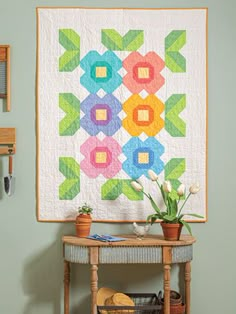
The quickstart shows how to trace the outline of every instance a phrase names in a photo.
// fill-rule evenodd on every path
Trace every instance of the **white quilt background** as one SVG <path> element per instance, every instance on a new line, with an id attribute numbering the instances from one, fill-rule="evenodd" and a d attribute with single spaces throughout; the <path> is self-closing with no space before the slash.
<path id="1" fill-rule="evenodd" d="M 186 43 L 180 51 L 186 60 L 186 72 L 180 73 L 173 73 L 165 66 L 161 73 L 166 83 L 154 94 L 164 103 L 173 94 L 186 94 L 186 107 L 179 115 L 186 123 L 186 137 L 172 137 L 164 128 L 154 137 L 165 147 L 165 151 L 160 157 L 165 166 L 171 158 L 185 158 L 185 171 L 179 179 L 183 183 L 188 187 L 195 182 L 199 182 L 201 189 L 199 193 L 190 198 L 186 210 L 191 209 L 196 213 L 203 215 L 204 219 L 195 220 L 206 221 L 207 193 L 207 175 L 206 170 L 207 136 L 206 132 L 207 116 L 207 107 L 206 38 L 206 9 L 172 9 L 150 10 L 61 8 L 38 8 L 38 60 L 37 87 L 38 91 L 37 108 L 38 167 L 37 174 L 37 199 L 38 219 L 44 221 L 60 221 L 73 220 L 76 214 L 76 210 L 82 203 L 87 202 L 94 208 L 93 219 L 100 221 L 143 221 L 153 211 L 148 200 L 138 201 L 130 200 L 122 193 L 116 200 L 101 200 L 101 187 L 108 179 L 101 174 L 95 178 L 90 178 L 80 168 L 80 191 L 72 200 L 59 200 L 59 187 L 65 179 L 64 175 L 59 171 L 59 157 L 72 157 L 80 164 L 84 157 L 80 150 L 81 145 L 91 137 L 82 127 L 72 136 L 59 136 L 59 123 L 65 116 L 65 112 L 59 108 L 59 93 L 72 93 L 81 102 L 91 93 L 79 82 L 84 70 L 79 66 L 70 72 L 59 72 L 59 57 L 66 51 L 59 42 L 59 29 L 73 29 L 80 37 L 80 61 L 84 58 L 89 51 L 96 50 L 100 55 L 109 50 L 101 43 L 101 29 L 114 29 L 123 36 L 130 30 L 144 30 L 144 44 L 137 50 L 142 56 L 153 50 L 165 62 L 165 38 L 172 30 L 186 30 Z M 123 104 L 133 94 L 122 83 L 112 94 Z M 143 175 L 138 180 L 143 184 L 146 190 L 157 197 L 160 205 L 160 197 L 156 195 L 156 186 Z M 112 136 L 122 146 L 132 137 L 122 128 Z M 122 169 L 113 177 L 117 179 L 130 179 L 129 175 Z M 128 51 L 113 51 L 122 61 L 132 52 Z M 144 98 L 149 95 L 144 89 L 138 94 Z M 101 88 L 97 94 L 101 97 L 107 94 Z M 127 157 L 121 154 L 118 159 L 123 163 Z M 122 78 L 127 73 L 123 68 L 119 72 Z M 143 133 L 138 137 L 142 140 L 147 139 L 147 135 Z M 119 116 L 122 120 L 127 115 L 122 111 Z M 101 141 L 105 136 L 101 132 L 97 136 Z M 162 181 L 164 178 L 164 170 L 159 175 Z M 165 120 L 165 111 L 160 116 Z M 81 112 L 81 118 L 85 114 Z"/>

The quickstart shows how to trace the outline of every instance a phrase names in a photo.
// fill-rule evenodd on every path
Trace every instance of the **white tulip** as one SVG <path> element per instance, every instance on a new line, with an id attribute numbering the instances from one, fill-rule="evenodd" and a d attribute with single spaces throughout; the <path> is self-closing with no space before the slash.
<path id="1" fill-rule="evenodd" d="M 158 176 L 157 175 L 154 171 L 150 169 L 149 171 L 148 169 L 148 174 L 151 180 L 153 181 L 157 181 L 158 180 Z"/>
<path id="2" fill-rule="evenodd" d="M 172 187 L 170 181 L 164 181 L 163 184 L 163 190 L 168 193 L 170 193 L 172 189 Z"/>
<path id="3" fill-rule="evenodd" d="M 195 194 L 199 192 L 200 188 L 200 185 L 197 183 L 193 184 L 191 187 L 190 185 L 189 191 L 191 194 Z"/>
<path id="4" fill-rule="evenodd" d="M 141 192 L 143 189 L 142 185 L 135 181 L 133 181 L 132 180 L 131 185 L 136 191 Z"/>
<path id="5" fill-rule="evenodd" d="M 179 196 L 183 196 L 185 193 L 185 185 L 184 184 L 180 184 L 180 185 L 177 190 L 178 197 Z"/>

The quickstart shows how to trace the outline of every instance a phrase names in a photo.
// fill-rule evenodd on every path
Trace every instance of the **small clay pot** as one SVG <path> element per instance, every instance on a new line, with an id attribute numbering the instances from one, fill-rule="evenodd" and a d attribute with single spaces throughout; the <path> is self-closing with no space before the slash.
<path id="1" fill-rule="evenodd" d="M 160 224 L 162 228 L 163 232 L 163 233 L 165 240 L 170 241 L 178 241 L 180 237 L 183 225 L 178 223 L 167 223 L 161 222 Z"/>
<path id="2" fill-rule="evenodd" d="M 89 214 L 81 214 L 76 217 L 76 224 L 75 222 L 76 230 L 76 236 L 79 237 L 87 237 L 90 233 L 91 226 L 92 220 L 91 215 Z"/>

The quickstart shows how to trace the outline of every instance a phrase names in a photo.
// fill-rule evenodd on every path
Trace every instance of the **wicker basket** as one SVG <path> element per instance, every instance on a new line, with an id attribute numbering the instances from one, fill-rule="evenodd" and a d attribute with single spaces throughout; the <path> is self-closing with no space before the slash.
<path id="1" fill-rule="evenodd" d="M 170 293 L 170 314 L 183 314 L 185 313 L 185 309 L 186 307 L 184 303 L 182 303 L 182 296 L 178 292 L 171 290 Z M 158 295 L 158 300 L 160 305 L 161 304 L 162 305 L 162 309 L 160 313 L 163 314 L 164 314 L 164 298 L 162 298 L 162 292 L 160 291 Z"/>
<path id="2" fill-rule="evenodd" d="M 145 294 L 141 293 L 126 293 L 126 295 L 130 297 L 133 301 L 135 305 L 133 306 L 117 306 L 111 305 L 97 306 L 98 313 L 105 314 L 156 314 L 160 314 L 162 306 L 159 304 L 157 295 L 156 294 L 148 293 Z"/>
<path id="3" fill-rule="evenodd" d="M 184 303 L 180 303 L 182 304 L 171 304 L 170 307 L 170 314 L 185 314 L 185 311 L 186 307 Z M 164 308 L 163 308 L 160 313 L 160 314 L 164 314 Z"/>

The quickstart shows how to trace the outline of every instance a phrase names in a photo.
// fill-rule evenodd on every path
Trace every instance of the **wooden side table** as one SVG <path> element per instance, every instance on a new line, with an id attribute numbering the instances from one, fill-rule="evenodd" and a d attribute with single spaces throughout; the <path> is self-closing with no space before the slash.
<path id="1" fill-rule="evenodd" d="M 90 284 L 91 290 L 91 314 L 97 314 L 97 309 L 96 302 L 98 286 L 98 277 L 97 273 L 99 264 L 163 264 L 164 276 L 163 284 L 165 297 L 164 308 L 164 314 L 170 314 L 170 295 L 171 265 L 177 263 L 185 263 L 185 292 L 186 314 L 190 314 L 190 300 L 191 262 L 193 254 L 193 248 L 192 244 L 196 241 L 192 236 L 186 235 L 182 235 L 179 241 L 167 241 L 160 235 L 150 235 L 140 242 L 134 235 L 117 235 L 127 239 L 121 242 L 104 242 L 71 236 L 64 236 L 62 240 L 63 242 L 64 270 L 64 314 L 69 314 L 69 296 L 70 274 L 70 263 L 91 264 L 91 280 Z"/>

